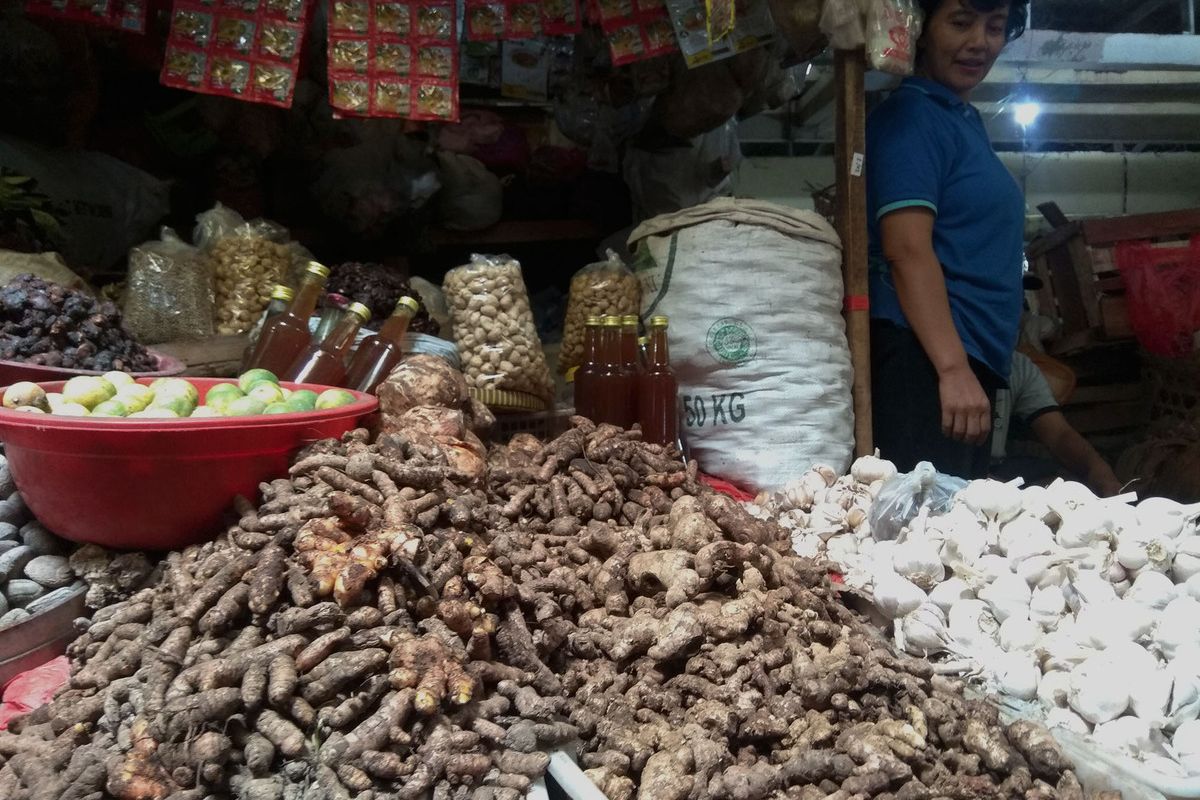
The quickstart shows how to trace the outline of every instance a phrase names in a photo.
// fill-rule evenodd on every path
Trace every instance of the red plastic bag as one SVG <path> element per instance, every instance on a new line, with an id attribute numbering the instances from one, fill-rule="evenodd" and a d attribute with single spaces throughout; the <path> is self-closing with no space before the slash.
<path id="1" fill-rule="evenodd" d="M 1139 341 L 1146 350 L 1161 356 L 1174 357 L 1188 356 L 1195 348 L 1195 335 L 1200 329 L 1200 235 L 1196 235 L 1184 246 L 1157 245 L 1146 241 L 1129 241 L 1117 243 L 1116 262 L 1126 288 L 1130 323 Z"/>
<path id="2" fill-rule="evenodd" d="M 64 656 L 60 656 L 45 664 L 17 675 L 4 686 L 3 702 L 0 706 L 0 730 L 5 730 L 9 722 L 14 718 L 28 713 L 49 702 L 55 694 L 69 679 L 70 667 L 68 659 Z"/>

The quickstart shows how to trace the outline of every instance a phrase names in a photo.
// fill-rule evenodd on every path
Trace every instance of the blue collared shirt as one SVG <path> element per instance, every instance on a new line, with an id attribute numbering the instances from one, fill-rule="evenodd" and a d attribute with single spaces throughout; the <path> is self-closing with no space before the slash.
<path id="1" fill-rule="evenodd" d="M 867 184 L 871 266 L 870 289 L 871 315 L 908 327 L 880 242 L 879 219 L 893 211 L 912 206 L 929 208 L 936 216 L 933 233 L 934 251 L 942 265 L 954 324 L 968 355 L 979 360 L 1007 382 L 1017 340 L 1022 307 L 1022 273 L 1025 202 L 1018 184 L 993 152 L 979 112 L 941 84 L 926 78 L 910 77 L 870 115 L 867 127 Z"/>

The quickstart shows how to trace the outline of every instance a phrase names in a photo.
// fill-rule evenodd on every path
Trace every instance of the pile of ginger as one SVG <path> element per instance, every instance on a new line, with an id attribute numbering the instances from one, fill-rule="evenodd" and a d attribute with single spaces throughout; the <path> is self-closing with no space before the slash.
<path id="1" fill-rule="evenodd" d="M 1001 726 L 993 706 L 964 698 L 961 684 L 933 676 L 929 664 L 894 654 L 877 631 L 842 605 L 821 566 L 791 554 L 787 532 L 749 516 L 740 504 L 705 489 L 673 450 L 641 442 L 638 434 L 575 418 L 571 430 L 547 444 L 523 435 L 492 451 L 482 479 L 442 456 L 421 431 L 395 430 L 372 439 L 364 429 L 312 445 L 296 458 L 289 477 L 263 485 L 261 504 L 239 503 L 240 519 L 214 541 L 165 555 L 147 588 L 97 611 L 70 649 L 72 679 L 53 701 L 0 731 L 0 797 L 16 800 L 417 800 L 518 800 L 547 768 L 551 750 L 568 748 L 610 800 L 800 799 L 1085 798 L 1073 771 L 1044 729 L 1025 723 Z"/>

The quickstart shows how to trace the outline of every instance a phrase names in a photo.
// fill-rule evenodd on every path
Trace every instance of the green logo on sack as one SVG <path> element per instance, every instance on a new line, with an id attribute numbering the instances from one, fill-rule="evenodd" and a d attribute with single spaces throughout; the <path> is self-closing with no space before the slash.
<path id="1" fill-rule="evenodd" d="M 744 321 L 734 318 L 723 318 L 714 323 L 710 328 L 707 335 L 707 348 L 711 355 L 718 360 L 730 364 L 741 364 L 751 360 L 756 356 L 757 342 L 753 329 Z"/>

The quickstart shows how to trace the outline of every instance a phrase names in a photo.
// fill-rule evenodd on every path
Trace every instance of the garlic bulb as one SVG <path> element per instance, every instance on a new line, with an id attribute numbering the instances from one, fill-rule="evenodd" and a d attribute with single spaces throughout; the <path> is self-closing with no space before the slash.
<path id="1" fill-rule="evenodd" d="M 1068 697 L 1069 706 L 1084 719 L 1094 724 L 1104 723 L 1117 718 L 1123 714 L 1129 703 L 1129 689 L 1122 676 L 1112 669 L 1110 661 L 1102 653 L 1088 659 L 1072 674 L 1071 685 Z"/>
<path id="2" fill-rule="evenodd" d="M 1136 756 L 1151 746 L 1151 730 L 1145 721 L 1136 717 L 1125 716 L 1102 724 L 1098 724 L 1092 733 L 1093 740 L 1105 749 L 1131 756 Z"/>
<path id="3" fill-rule="evenodd" d="M 1073 628 L 1060 624 L 1059 629 L 1044 636 L 1038 648 L 1042 669 L 1047 672 L 1059 670 L 1070 672 L 1098 653 L 1096 649 L 1082 644 L 1074 635 Z"/>
<path id="4" fill-rule="evenodd" d="M 922 536 L 910 536 L 895 547 L 893 553 L 893 568 L 896 573 L 905 577 L 922 589 L 928 591 L 945 578 L 945 568 L 941 561 L 937 548 Z"/>
<path id="5" fill-rule="evenodd" d="M 1076 617 L 1076 637 L 1082 643 L 1102 650 L 1126 643 L 1130 643 L 1149 636 L 1155 626 L 1155 615 L 1150 609 L 1139 604 L 1117 600 L 1085 605 Z"/>
<path id="6" fill-rule="evenodd" d="M 1194 575 L 1186 581 L 1176 587 L 1176 595 L 1179 597 L 1190 597 L 1200 601 L 1200 577 Z"/>
<path id="7" fill-rule="evenodd" d="M 1063 516 L 1063 521 L 1055 535 L 1058 544 L 1066 548 L 1074 548 L 1085 547 L 1097 542 L 1111 542 L 1114 537 L 1112 520 L 1107 508 L 1099 504 L 1092 504 L 1077 508 Z"/>
<path id="8" fill-rule="evenodd" d="M 1036 696 L 1041 675 L 1032 652 L 1017 651 L 996 655 L 989 659 L 988 665 L 991 669 L 993 679 L 1001 693 L 1023 700 L 1033 700 Z"/>
<path id="9" fill-rule="evenodd" d="M 1045 673 L 1039 683 L 1037 695 L 1040 702 L 1047 708 L 1066 708 L 1068 704 L 1068 697 L 1070 686 L 1070 674 L 1065 671 L 1051 671 Z"/>
<path id="10" fill-rule="evenodd" d="M 1044 721 L 1047 728 L 1060 728 L 1071 731 L 1080 735 L 1086 735 L 1091 732 L 1089 724 L 1068 708 L 1053 708 L 1047 714 Z"/>
<path id="11" fill-rule="evenodd" d="M 999 623 L 982 600 L 972 599 L 964 599 L 956 602 L 950 609 L 948 629 L 953 641 L 967 651 L 973 653 L 988 652 L 998 646 Z"/>
<path id="12" fill-rule="evenodd" d="M 1077 611 L 1084 605 L 1089 605 L 1118 600 L 1113 586 L 1098 573 L 1093 571 L 1083 571 L 1077 573 L 1064 590 L 1070 607 Z"/>
<path id="13" fill-rule="evenodd" d="M 998 532 L 999 526 L 1017 517 L 1023 509 L 1021 490 L 1014 485 L 992 480 L 976 480 L 970 482 L 956 497 L 956 502 L 965 506 L 974 512 L 986 523 L 994 538 Z"/>
<path id="14" fill-rule="evenodd" d="M 1139 574 L 1126 595 L 1124 599 L 1141 604 L 1153 609 L 1159 610 L 1165 608 L 1170 601 L 1176 596 L 1175 587 L 1171 580 L 1166 574 L 1155 571 L 1148 571 Z"/>
<path id="15" fill-rule="evenodd" d="M 858 542 L 856 537 L 848 532 L 827 538 L 825 543 L 826 557 L 836 564 L 843 564 L 854 560 L 858 553 Z M 825 538 L 819 531 L 818 538 Z"/>
<path id="16" fill-rule="evenodd" d="M 921 607 L 907 615 L 897 622 L 897 642 L 901 649 L 913 655 L 924 656 L 944 651 L 950 641 L 944 613 L 932 603 L 926 602 Z"/>
<path id="17" fill-rule="evenodd" d="M 1144 680 L 1130 674 L 1130 711 L 1153 728 L 1159 729 L 1166 723 L 1172 695 L 1174 681 L 1170 669 L 1156 667 L 1152 672 L 1143 675 Z"/>
<path id="18" fill-rule="evenodd" d="M 879 452 L 877 448 L 873 456 L 863 456 L 855 460 L 851 467 L 850 473 L 854 480 L 860 483 L 869 485 L 877 481 L 886 481 L 897 474 L 897 468 L 893 462 L 879 457 Z"/>
<path id="19" fill-rule="evenodd" d="M 1068 582 L 1075 570 L 1070 559 L 1056 554 L 1051 555 L 1031 556 L 1017 563 L 1015 571 L 1032 588 L 1040 588 L 1050 586 L 1056 586 L 1061 587 Z"/>
<path id="20" fill-rule="evenodd" d="M 1149 533 L 1139 529 L 1124 532 L 1117 542 L 1116 555 L 1118 562 L 1128 570 L 1141 570 L 1147 568 L 1164 572 L 1170 569 L 1175 551 L 1175 540 L 1156 533 Z"/>
<path id="21" fill-rule="evenodd" d="M 1200 721 L 1194 720 L 1181 724 L 1176 730 L 1171 739 L 1171 748 L 1176 758 L 1189 774 L 1200 774 Z"/>
<path id="22" fill-rule="evenodd" d="M 975 593 L 963 579 L 953 576 L 935 586 L 929 593 L 929 600 L 945 613 L 949 614 L 950 609 L 956 601 L 975 597 Z"/>
<path id="23" fill-rule="evenodd" d="M 1021 490 L 1022 507 L 1025 515 L 1038 520 L 1050 526 L 1056 526 L 1062 521 L 1057 513 L 1051 510 L 1049 503 L 1049 493 L 1046 488 L 1038 485 L 1032 485 Z"/>
<path id="24" fill-rule="evenodd" d="M 1172 680 L 1172 691 L 1170 704 L 1167 710 L 1165 728 L 1174 729 L 1200 717 L 1200 646 L 1189 645 L 1179 649 L 1176 653 L 1176 657 L 1169 662 L 1166 669 Z"/>
<path id="25" fill-rule="evenodd" d="M 1160 613 L 1157 626 L 1154 633 L 1154 642 L 1161 650 L 1166 658 L 1173 659 L 1177 651 L 1187 645 L 1200 645 L 1200 602 L 1188 596 L 1174 598 Z"/>
<path id="26" fill-rule="evenodd" d="M 1200 535 L 1187 535 L 1176 540 L 1175 554 L 1172 564 L 1171 574 L 1175 581 L 1181 583 L 1188 581 L 1194 576 L 1200 574 Z"/>
<path id="27" fill-rule="evenodd" d="M 1026 618 L 1010 616 L 1000 625 L 999 634 L 1000 647 L 1007 652 L 1024 651 L 1031 651 L 1037 646 L 1043 636 L 1043 630 L 1038 624 Z"/>
<path id="28" fill-rule="evenodd" d="M 1045 587 L 1034 589 L 1032 593 L 1029 605 L 1029 619 L 1047 630 L 1056 629 L 1060 619 L 1067 609 L 1066 601 L 1062 588 L 1056 585 L 1051 585 Z"/>
<path id="29" fill-rule="evenodd" d="M 973 565 L 988 549 L 988 538 L 985 530 L 971 512 L 964 507 L 957 506 L 944 516 L 930 518 L 927 527 L 927 534 L 931 539 L 938 535 L 942 538 L 941 556 L 943 564 L 951 568 L 961 565 Z"/>
<path id="30" fill-rule="evenodd" d="M 1031 591 L 1029 585 L 1019 576 L 1012 573 L 1008 573 L 998 577 L 989 585 L 977 593 L 979 598 L 987 603 L 996 619 L 1002 622 L 1012 616 L 1028 618 Z"/>
<path id="31" fill-rule="evenodd" d="M 1002 556 L 993 554 L 985 554 L 976 560 L 973 567 L 983 581 L 991 584 L 1002 576 L 1013 575 L 1011 562 Z"/>
<path id="32" fill-rule="evenodd" d="M 925 592 L 910 581 L 896 573 L 889 570 L 882 570 L 876 574 L 873 590 L 873 600 L 876 607 L 886 618 L 895 620 L 918 609 L 927 599 Z"/>

